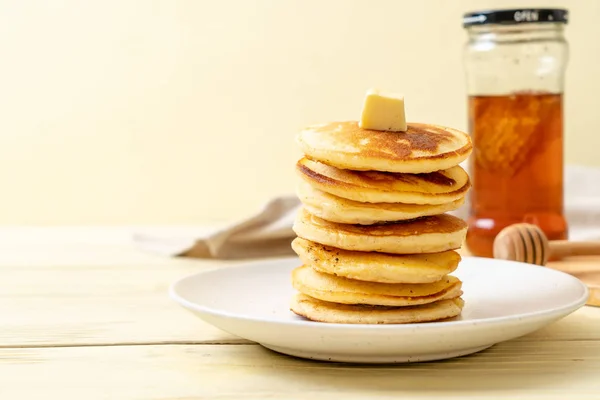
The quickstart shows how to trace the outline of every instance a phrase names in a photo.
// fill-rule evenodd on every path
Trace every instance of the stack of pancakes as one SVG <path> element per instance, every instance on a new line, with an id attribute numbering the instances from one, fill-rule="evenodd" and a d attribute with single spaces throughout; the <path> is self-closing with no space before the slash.
<path id="1" fill-rule="evenodd" d="M 450 128 L 424 124 L 408 124 L 407 132 L 392 132 L 361 129 L 356 121 L 332 123 L 310 127 L 299 134 L 297 140 L 305 156 L 295 165 L 299 176 L 298 195 L 304 205 L 293 226 L 297 237 L 291 245 L 304 264 L 293 271 L 292 282 L 298 293 L 292 301 L 291 311 L 310 320 L 337 323 L 359 323 L 368 324 L 425 322 L 458 316 L 463 308 L 461 280 L 451 275 L 462 259 L 455 250 L 463 245 L 467 229 L 465 221 L 446 213 L 462 205 L 470 185 L 469 176 L 458 164 L 467 158 L 473 148 L 468 134 Z"/>

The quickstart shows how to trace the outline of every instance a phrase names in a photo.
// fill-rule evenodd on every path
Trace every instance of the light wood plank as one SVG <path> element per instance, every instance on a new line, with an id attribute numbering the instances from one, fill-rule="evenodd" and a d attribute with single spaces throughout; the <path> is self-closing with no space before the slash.
<path id="1" fill-rule="evenodd" d="M 550 341 L 561 340 L 592 340 L 600 342 L 600 308 L 588 306 L 584 307 L 572 314 L 557 322 L 517 340 L 532 341 L 542 341 L 546 340 Z"/>
<path id="2" fill-rule="evenodd" d="M 127 346 L 38 349 L 0 349 L 0 396 L 7 399 L 170 399 L 296 399 L 355 399 L 376 398 L 463 399 L 467 398 L 488 399 L 504 398 L 560 400 L 569 399 L 597 399 L 600 392 L 600 348 L 596 342 L 583 341 L 547 342 L 513 342 L 499 345 L 476 355 L 440 362 L 392 366 L 371 366 L 325 363 L 297 359 L 273 353 L 257 345 Z"/>
<path id="3" fill-rule="evenodd" d="M 569 274 L 574 276 L 587 285 L 590 295 L 587 304 L 594 306 L 600 307 L 600 257 L 596 256 L 582 256 L 578 257 L 570 257 L 554 262 L 550 263 L 549 267 Z"/>
<path id="4" fill-rule="evenodd" d="M 194 233 L 200 233 L 205 231 L 209 228 L 174 228 L 120 227 L 108 228 L 92 227 L 88 228 L 64 227 L 40 228 L 0 228 L 0 269 L 4 267 L 15 267 L 90 266 L 123 265 L 152 265 L 156 266 L 187 265 L 202 263 L 202 261 L 183 258 L 173 258 L 160 256 L 139 250 L 135 245 L 132 239 L 134 234 L 141 232 L 150 232 L 158 235 L 194 237 Z"/>
<path id="5" fill-rule="evenodd" d="M 219 330 L 199 320 L 172 301 L 167 294 L 169 284 L 179 278 L 202 268 L 212 268 L 206 264 L 182 265 L 175 264 L 167 267 L 117 265 L 85 267 L 28 267 L 3 268 L 3 278 L 0 282 L 0 346 L 58 345 L 73 344 L 156 343 L 228 342 L 240 339 Z M 600 308 L 586 307 L 577 313 L 524 339 L 529 340 L 547 340 L 600 339 Z"/>
<path id="6" fill-rule="evenodd" d="M 168 286 L 176 279 L 199 270 L 201 266 L 171 266 L 163 268 L 138 266 L 115 265 L 100 267 L 4 268 L 3 278 L 0 282 L 0 346 L 60 345 L 71 344 L 153 343 L 162 342 L 228 342 L 240 340 L 209 325 L 196 318 L 178 305 L 168 297 Z"/>
<path id="7" fill-rule="evenodd" d="M 221 268 L 237 264 L 210 260 L 205 261 L 182 258 L 170 258 L 141 252 L 131 244 L 131 234 L 136 230 L 122 229 L 105 229 L 65 228 L 61 229 L 39 228 L 3 229 L 0 233 L 0 346 L 80 345 L 125 343 L 238 342 L 242 340 L 204 323 L 181 308 L 168 297 L 168 287 L 174 281 L 189 274 L 213 268 Z"/>
<path id="8" fill-rule="evenodd" d="M 103 229 L 30 230 L 0 230 L 0 328 L 0 347 L 21 346 L 84 345 L 131 343 L 204 343 L 244 341 L 202 322 L 170 300 L 167 294 L 168 285 L 181 277 L 210 268 L 224 268 L 238 263 L 161 257 L 138 251 L 129 240 L 130 231 Z M 600 339 L 600 308 L 587 307 L 575 314 L 522 340 L 557 340 Z"/>

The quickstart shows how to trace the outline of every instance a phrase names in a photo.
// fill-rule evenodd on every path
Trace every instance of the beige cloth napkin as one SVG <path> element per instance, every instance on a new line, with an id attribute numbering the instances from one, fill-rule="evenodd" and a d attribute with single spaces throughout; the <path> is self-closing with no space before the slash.
<path id="1" fill-rule="evenodd" d="M 197 236 L 175 237 L 166 237 L 149 234 L 136 234 L 133 241 L 142 249 L 167 256 L 184 256 L 200 258 L 241 259 L 276 256 L 294 255 L 289 243 L 296 237 L 291 227 L 301 204 L 295 195 L 289 195 L 276 198 L 268 202 L 261 210 L 245 219 L 231 225 Z M 569 226 L 569 240 L 589 240 L 600 239 L 600 169 L 575 166 L 568 166 L 565 171 L 565 211 Z M 468 203 L 451 214 L 466 219 Z"/>
<path id="2" fill-rule="evenodd" d="M 134 236 L 134 242 L 143 250 L 168 256 L 185 256 L 199 258 L 237 259 L 283 256 L 294 254 L 291 248 L 291 242 L 295 236 L 292 228 L 293 222 L 301 205 L 296 195 L 277 197 L 268 202 L 261 210 L 245 219 L 223 228 L 194 237 L 164 237 L 146 233 L 139 233 Z"/>

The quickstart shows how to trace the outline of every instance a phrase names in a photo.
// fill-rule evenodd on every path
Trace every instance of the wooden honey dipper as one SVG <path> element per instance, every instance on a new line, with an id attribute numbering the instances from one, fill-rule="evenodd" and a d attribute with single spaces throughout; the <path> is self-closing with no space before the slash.
<path id="1" fill-rule="evenodd" d="M 494 258 L 523 262 L 545 266 L 549 259 L 558 260 L 569 256 L 600 255 L 600 242 L 573 242 L 566 240 L 557 240 L 549 241 L 543 231 L 534 224 L 520 223 L 505 227 L 496 237 L 494 241 L 493 252 Z M 571 262 L 552 262 L 551 268 L 567 273 L 576 277 L 588 286 L 590 295 L 586 304 L 594 306 L 600 306 L 600 259 L 591 261 Z"/>
<path id="2" fill-rule="evenodd" d="M 543 231 L 536 225 L 525 223 L 521 223 L 511 225 L 501 230 L 494 240 L 493 253 L 495 258 L 518 261 L 545 266 L 549 259 L 556 260 L 569 256 L 596 255 L 600 255 L 600 241 L 596 242 L 573 242 L 566 240 L 557 240 L 549 241 Z"/>

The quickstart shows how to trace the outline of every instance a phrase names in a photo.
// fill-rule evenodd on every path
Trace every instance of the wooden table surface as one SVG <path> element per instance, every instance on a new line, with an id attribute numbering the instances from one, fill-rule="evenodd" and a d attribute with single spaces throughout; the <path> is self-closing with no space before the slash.
<path id="1" fill-rule="evenodd" d="M 500 344 L 475 355 L 439 362 L 404 365 L 369 366 L 316 362 L 293 358 L 272 352 L 255 344 L 220 331 L 194 317 L 169 299 L 166 289 L 175 279 L 213 267 L 226 267 L 234 263 L 182 259 L 168 259 L 138 251 L 130 242 L 131 229 L 91 228 L 4 228 L 0 233 L 0 399 L 179 399 L 363 399 L 372 398 L 467 399 L 600 399 L 600 308 L 586 307 L 558 322 L 529 336 Z"/>

